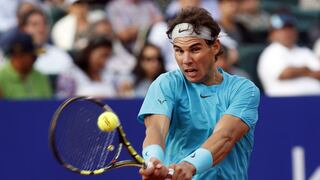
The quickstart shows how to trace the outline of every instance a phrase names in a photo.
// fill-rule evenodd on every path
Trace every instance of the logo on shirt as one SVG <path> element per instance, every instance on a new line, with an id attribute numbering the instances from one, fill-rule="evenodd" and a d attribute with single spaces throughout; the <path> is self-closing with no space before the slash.
<path id="1" fill-rule="evenodd" d="M 148 157 L 149 155 L 148 156 L 148 152 L 149 151 L 145 152 L 145 156 Z"/>
<path id="2" fill-rule="evenodd" d="M 200 94 L 201 99 L 202 98 L 207 98 L 212 96 L 210 95 L 202 95 Z"/>
<path id="3" fill-rule="evenodd" d="M 195 158 L 196 154 L 197 153 L 194 153 L 189 157 L 194 158 Z"/>
<path id="4" fill-rule="evenodd" d="M 158 101 L 161 105 L 162 104 L 167 100 L 163 99 L 165 100 L 158 99 Z"/>

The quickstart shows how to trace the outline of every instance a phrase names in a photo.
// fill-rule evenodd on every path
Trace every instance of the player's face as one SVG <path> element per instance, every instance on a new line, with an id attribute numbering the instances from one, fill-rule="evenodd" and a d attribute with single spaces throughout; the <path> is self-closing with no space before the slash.
<path id="1" fill-rule="evenodd" d="M 220 46 L 219 42 L 217 41 L 211 46 L 207 45 L 204 39 L 197 38 L 191 37 L 184 37 L 182 38 L 176 38 L 173 44 L 175 53 L 175 57 L 180 68 L 186 78 L 190 81 L 196 83 L 203 83 L 207 85 L 212 85 L 214 82 L 214 73 L 216 69 L 214 65 L 215 63 L 215 55 L 219 52 Z"/>

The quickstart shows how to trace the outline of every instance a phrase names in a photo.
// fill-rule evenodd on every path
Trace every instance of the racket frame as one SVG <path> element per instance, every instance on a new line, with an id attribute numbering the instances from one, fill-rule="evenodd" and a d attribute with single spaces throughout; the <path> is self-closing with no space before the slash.
<path id="1" fill-rule="evenodd" d="M 96 104 L 101 107 L 104 111 L 108 111 L 113 112 L 113 110 L 106 104 L 96 99 L 89 97 L 81 96 L 73 97 L 66 100 L 61 104 L 54 114 L 50 124 L 49 133 L 49 146 L 52 151 L 55 158 L 59 164 L 73 172 L 78 173 L 84 175 L 95 175 L 103 173 L 108 170 L 121 167 L 132 166 L 141 168 L 145 168 L 146 166 L 144 159 L 139 155 L 128 140 L 121 124 L 115 129 L 118 131 L 120 142 L 116 154 L 113 158 L 111 162 L 102 168 L 90 171 L 91 170 L 83 170 L 65 162 L 60 154 L 58 149 L 56 145 L 55 136 L 55 129 L 57 125 L 59 117 L 62 111 L 70 104 L 75 101 L 81 100 L 90 101 Z M 120 155 L 123 148 L 123 144 L 125 146 L 132 158 L 132 160 L 125 160 L 117 161 Z"/>

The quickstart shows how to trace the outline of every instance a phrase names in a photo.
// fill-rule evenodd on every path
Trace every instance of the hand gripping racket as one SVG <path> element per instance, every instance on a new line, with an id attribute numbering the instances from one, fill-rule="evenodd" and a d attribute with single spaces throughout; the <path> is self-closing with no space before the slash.
<path id="1" fill-rule="evenodd" d="M 114 130 L 109 132 L 102 132 L 97 125 L 98 116 L 106 111 L 113 112 L 109 106 L 95 99 L 87 97 L 75 97 L 65 100 L 59 107 L 54 114 L 51 123 L 49 131 L 49 144 L 54 156 L 62 166 L 74 172 L 84 175 L 94 175 L 103 173 L 108 170 L 125 166 L 146 167 L 144 159 L 140 156 L 127 139 L 121 124 Z M 131 160 L 119 160 L 120 154 L 124 146 L 127 149 L 132 158 Z M 173 174 L 173 170 L 171 168 L 168 174 L 169 177 Z"/>

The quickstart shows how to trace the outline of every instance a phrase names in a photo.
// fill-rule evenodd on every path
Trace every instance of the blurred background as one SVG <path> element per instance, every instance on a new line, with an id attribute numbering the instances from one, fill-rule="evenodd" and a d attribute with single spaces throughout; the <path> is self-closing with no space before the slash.
<path id="1" fill-rule="evenodd" d="M 92 96 L 103 100 L 112 106 L 119 115 L 125 127 L 135 127 L 127 130 L 131 141 L 140 150 L 144 134 L 143 126 L 135 120 L 141 104 L 149 86 L 160 74 L 177 68 L 171 45 L 165 34 L 168 22 L 183 8 L 191 6 L 203 7 L 208 10 L 224 32 L 219 38 L 224 52 L 218 59 L 216 65 L 222 68 L 229 73 L 245 77 L 253 81 L 261 90 L 260 118 L 256 130 L 256 144 L 252 157 L 249 173 L 249 179 L 269 179 L 320 180 L 320 132 L 320 119 L 317 113 L 320 105 L 320 0 L 314 0 L 141 0 L 0 0 L 0 82 L 0 120 L 5 123 L 0 126 L 1 143 L 0 148 L 1 170 L 0 179 L 100 179 L 107 179 L 108 175 L 93 177 L 83 177 L 67 172 L 56 163 L 50 153 L 47 143 L 47 133 L 52 114 L 64 99 L 75 96 Z M 112 171 L 110 177 L 125 179 L 139 179 L 137 171 L 129 169 Z"/>

